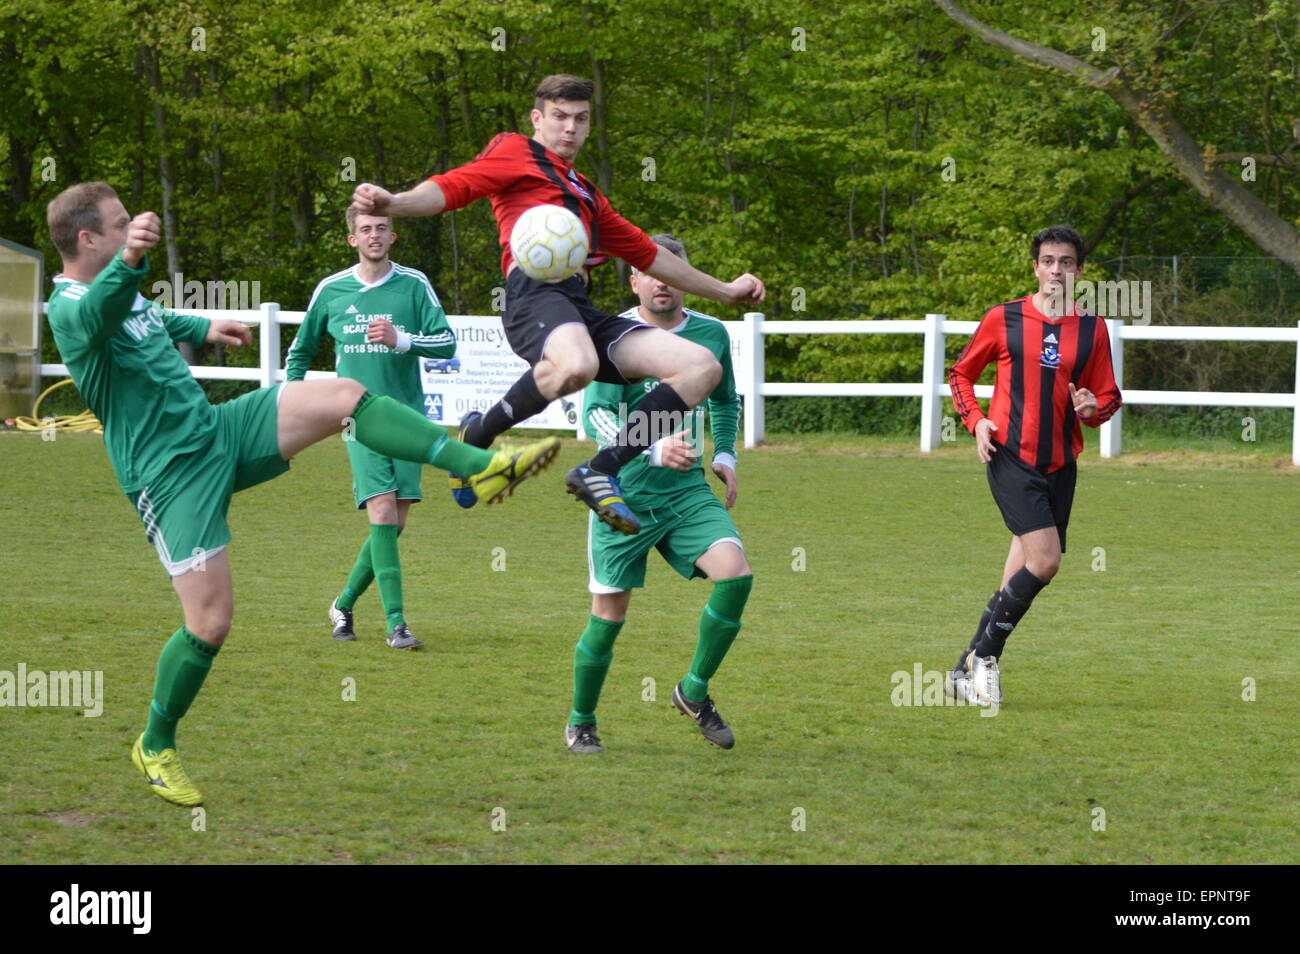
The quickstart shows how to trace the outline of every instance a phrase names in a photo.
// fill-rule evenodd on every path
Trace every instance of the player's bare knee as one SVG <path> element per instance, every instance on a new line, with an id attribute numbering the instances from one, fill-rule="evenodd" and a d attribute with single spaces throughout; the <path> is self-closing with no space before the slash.
<path id="1" fill-rule="evenodd" d="M 1060 566 L 1061 555 L 1041 556 L 1027 561 L 1026 566 L 1030 573 L 1043 582 L 1049 582 L 1057 573 Z"/>
<path id="2" fill-rule="evenodd" d="M 189 623 L 188 627 L 196 637 L 206 643 L 216 646 L 221 646 L 230 632 L 233 614 L 217 612 L 203 614 L 200 618 Z"/>
<path id="3" fill-rule="evenodd" d="M 594 379 L 598 369 L 598 363 L 594 355 L 589 356 L 574 356 L 574 360 L 559 369 L 558 377 L 561 396 L 572 394 L 583 389 Z"/>

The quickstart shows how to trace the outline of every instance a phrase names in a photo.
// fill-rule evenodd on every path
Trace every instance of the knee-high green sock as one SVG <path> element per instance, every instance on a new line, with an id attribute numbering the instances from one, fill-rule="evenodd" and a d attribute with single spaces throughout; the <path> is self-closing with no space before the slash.
<path id="1" fill-rule="evenodd" d="M 371 556 L 371 542 L 368 536 L 360 550 L 343 590 L 336 600 L 336 604 L 340 609 L 353 610 L 356 601 L 367 589 L 375 577 Z"/>
<path id="2" fill-rule="evenodd" d="M 154 692 L 142 745 L 145 750 L 155 753 L 176 748 L 175 734 L 178 720 L 185 715 L 200 689 L 220 648 L 202 641 L 182 625 L 171 637 L 162 649 L 157 666 Z"/>
<path id="3" fill-rule="evenodd" d="M 741 617 L 752 587 L 753 575 L 716 580 L 713 590 L 700 617 L 699 634 L 695 655 L 689 672 L 682 680 L 682 693 L 691 701 L 704 701 L 708 692 L 708 681 L 716 672 L 736 637 L 741 626 Z"/>
<path id="4" fill-rule="evenodd" d="M 477 474 L 487 468 L 493 456 L 492 452 L 478 449 L 449 438 L 447 430 L 413 409 L 388 396 L 376 396 L 367 391 L 358 402 L 352 416 L 354 424 L 353 437 L 382 456 L 430 464 L 459 473 Z"/>
<path id="5" fill-rule="evenodd" d="M 605 678 L 611 664 L 613 645 L 624 623 L 609 621 L 590 614 L 587 626 L 575 648 L 573 706 L 569 721 L 570 726 L 596 722 L 595 710 Z"/>
<path id="6" fill-rule="evenodd" d="M 394 524 L 371 524 L 370 552 L 376 580 L 387 619 L 388 632 L 404 623 L 401 572 L 397 545 L 398 527 Z"/>

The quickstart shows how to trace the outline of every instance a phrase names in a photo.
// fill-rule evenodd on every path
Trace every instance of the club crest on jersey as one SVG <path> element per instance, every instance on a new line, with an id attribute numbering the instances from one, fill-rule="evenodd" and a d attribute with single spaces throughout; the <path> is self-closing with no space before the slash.
<path id="1" fill-rule="evenodd" d="M 574 170 L 570 169 L 568 173 L 568 178 L 574 187 L 581 195 L 585 199 L 590 200 L 591 196 L 581 184 Z"/>
<path id="2" fill-rule="evenodd" d="M 1041 355 L 1041 363 L 1043 367 L 1055 369 L 1059 368 L 1061 359 L 1059 351 L 1056 345 L 1044 343 Z"/>

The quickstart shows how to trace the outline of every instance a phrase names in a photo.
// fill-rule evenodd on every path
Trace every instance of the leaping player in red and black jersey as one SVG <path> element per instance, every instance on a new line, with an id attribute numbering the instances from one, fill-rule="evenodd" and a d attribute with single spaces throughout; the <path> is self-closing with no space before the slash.
<path id="1" fill-rule="evenodd" d="M 1084 446 L 1079 421 L 1096 428 L 1120 409 L 1122 399 L 1114 378 L 1106 324 L 1095 315 L 1080 312 L 1069 291 L 1083 266 L 1084 246 L 1078 232 L 1067 226 L 1054 226 L 1037 233 L 1032 242 L 1033 270 L 1040 286 L 1036 294 L 990 308 L 949 374 L 954 407 L 976 439 L 978 456 L 985 463 L 992 494 L 1013 537 L 999 588 L 987 605 L 972 640 L 945 682 L 949 695 L 982 705 L 1002 704 L 998 662 L 1008 636 L 1059 568 L 1076 484 L 1076 459 Z M 995 390 L 987 417 L 978 407 L 973 387 L 986 366 L 997 361 Z"/>
<path id="2" fill-rule="evenodd" d="M 432 215 L 465 206 L 477 199 L 490 196 L 503 251 L 502 267 L 507 279 L 503 325 L 512 350 L 532 366 L 486 414 L 472 413 L 461 422 L 460 440 L 486 449 L 498 434 L 542 411 L 554 399 L 580 391 L 593 380 L 621 385 L 649 377 L 661 381 L 640 402 L 641 421 L 682 420 L 689 409 L 707 398 L 720 380 L 721 366 L 708 349 L 642 322 L 607 314 L 591 305 L 582 276 L 551 284 L 529 278 L 513 263 L 509 242 L 516 218 L 538 204 L 561 204 L 580 217 L 589 234 L 589 265 L 604 260 L 598 249 L 623 259 L 636 269 L 684 291 L 727 304 L 763 301 L 764 285 L 747 272 L 728 284 L 697 270 L 651 241 L 646 234 L 619 215 L 591 182 L 572 167 L 590 129 L 591 82 L 565 74 L 549 76 L 538 86 L 531 118 L 535 134 L 530 138 L 518 133 L 499 133 L 471 163 L 430 178 L 411 190 L 396 194 L 366 182 L 355 189 L 353 207 L 364 213 L 392 216 Z M 625 534 L 638 533 L 641 524 L 622 498 L 616 476 L 621 466 L 643 452 L 659 434 L 659 428 L 624 425 L 615 442 L 567 474 L 565 486 L 609 525 Z M 453 494 L 462 506 L 473 506 L 473 492 L 452 481 Z"/>

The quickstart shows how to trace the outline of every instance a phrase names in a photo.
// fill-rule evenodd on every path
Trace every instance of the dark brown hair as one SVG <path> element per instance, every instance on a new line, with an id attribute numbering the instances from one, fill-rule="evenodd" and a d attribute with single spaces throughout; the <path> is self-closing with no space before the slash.
<path id="1" fill-rule="evenodd" d="M 1041 245 L 1050 243 L 1069 244 L 1074 246 L 1076 254 L 1076 265 L 1081 268 L 1084 264 L 1085 253 L 1083 241 L 1078 232 L 1068 225 L 1055 225 L 1042 230 L 1034 236 L 1031 247 L 1032 260 L 1036 262 L 1038 258 Z"/>
<path id="2" fill-rule="evenodd" d="M 556 74 L 545 77 L 536 89 L 534 108 L 543 110 L 546 101 L 591 101 L 594 94 L 594 87 L 591 81 L 569 74 Z"/>

